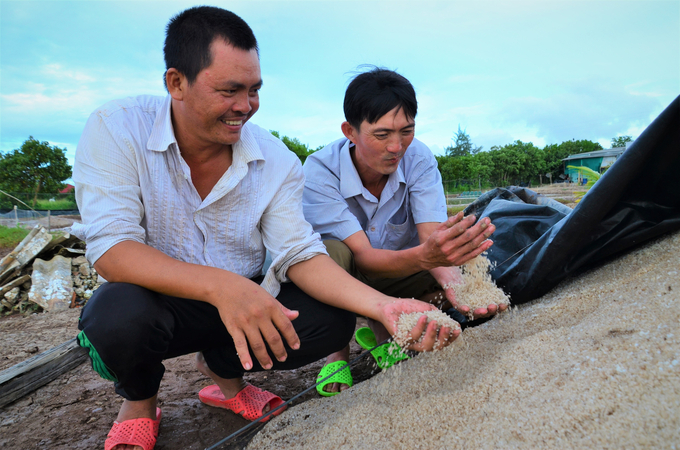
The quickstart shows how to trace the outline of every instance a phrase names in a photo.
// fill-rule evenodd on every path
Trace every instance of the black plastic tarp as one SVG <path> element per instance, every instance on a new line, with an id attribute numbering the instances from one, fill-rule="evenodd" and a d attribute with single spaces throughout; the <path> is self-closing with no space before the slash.
<path id="1" fill-rule="evenodd" d="M 573 272 L 591 267 L 604 260 L 669 232 L 680 229 L 680 97 L 677 97 L 626 150 L 589 191 L 573 210 L 557 202 L 527 189 L 514 187 L 496 189 L 485 194 L 466 208 L 465 214 L 475 214 L 476 218 L 489 217 L 498 229 L 492 237 L 494 244 L 487 255 L 496 266 L 491 275 L 499 286 L 510 295 L 513 304 L 522 303 L 543 295 Z"/>

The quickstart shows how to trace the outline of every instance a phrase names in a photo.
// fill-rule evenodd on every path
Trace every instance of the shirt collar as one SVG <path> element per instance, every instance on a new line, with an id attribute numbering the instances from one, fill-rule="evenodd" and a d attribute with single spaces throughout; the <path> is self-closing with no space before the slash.
<path id="1" fill-rule="evenodd" d="M 344 199 L 345 198 L 350 198 L 361 194 L 363 186 L 357 170 L 352 160 L 350 152 L 350 143 L 352 147 L 353 145 L 350 140 L 347 140 L 341 148 L 340 151 L 340 191 Z"/>
<path id="2" fill-rule="evenodd" d="M 341 148 L 340 153 L 340 190 L 343 198 L 350 198 L 363 193 L 363 185 L 357 170 L 351 158 L 350 147 L 355 146 L 348 139 Z M 405 178 L 402 158 L 396 171 L 389 176 L 386 186 L 392 193 L 396 192 L 400 184 L 405 182 Z"/>
<path id="3" fill-rule="evenodd" d="M 245 123 L 242 129 L 239 141 L 238 141 L 232 146 L 234 155 L 233 158 L 247 164 L 252 161 L 264 161 L 264 157 L 252 131 L 248 123 Z"/>
<path id="4" fill-rule="evenodd" d="M 172 124 L 171 113 L 171 96 L 167 94 L 166 98 L 157 114 L 153 124 L 150 136 L 147 145 L 147 149 L 160 152 L 165 151 L 173 144 L 177 144 Z"/>

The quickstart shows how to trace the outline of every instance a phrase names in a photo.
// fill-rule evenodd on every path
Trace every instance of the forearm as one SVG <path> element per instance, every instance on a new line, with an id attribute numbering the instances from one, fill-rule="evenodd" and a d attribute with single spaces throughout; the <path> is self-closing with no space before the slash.
<path id="1" fill-rule="evenodd" d="M 391 250 L 377 249 L 372 247 L 365 235 L 358 233 L 347 238 L 344 242 L 353 250 L 356 267 L 363 273 L 369 276 L 379 278 L 389 278 L 406 277 L 425 270 L 433 269 L 439 265 L 426 256 L 424 244 L 440 224 L 430 222 L 417 224 L 418 235 L 421 244 L 415 247 L 399 250 Z"/>
<path id="2" fill-rule="evenodd" d="M 288 270 L 287 275 L 299 288 L 312 297 L 324 303 L 343 309 L 380 321 L 384 320 L 381 313 L 385 304 L 389 303 L 393 299 L 375 290 L 355 279 L 340 267 L 329 257 L 325 255 L 319 255 L 310 259 L 291 266 Z"/>
<path id="3" fill-rule="evenodd" d="M 406 277 L 427 269 L 426 262 L 422 260 L 421 251 L 421 246 L 411 248 L 402 250 L 387 250 L 371 248 L 367 248 L 358 252 L 354 252 L 354 258 L 357 268 L 363 273 L 371 277 L 380 278 L 389 278 Z"/>
<path id="4" fill-rule="evenodd" d="M 177 260 L 147 245 L 132 241 L 124 241 L 115 245 L 96 261 L 95 268 L 108 282 L 124 282 L 138 285 L 159 293 L 184 298 L 203 301 L 214 304 L 216 298 L 226 293 L 218 293 L 218 280 L 222 283 L 228 283 L 230 287 L 229 291 L 232 296 L 237 291 L 246 290 L 248 285 L 257 286 L 248 279 L 233 273 L 217 268 L 188 263 Z"/>

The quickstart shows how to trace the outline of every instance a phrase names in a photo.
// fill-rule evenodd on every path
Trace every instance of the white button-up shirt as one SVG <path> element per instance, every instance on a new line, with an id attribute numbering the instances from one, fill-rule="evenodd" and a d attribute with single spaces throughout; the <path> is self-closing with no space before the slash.
<path id="1" fill-rule="evenodd" d="M 301 202 L 304 179 L 299 159 L 267 131 L 249 122 L 245 124 L 239 141 L 233 145 L 233 163 L 205 199 L 201 199 L 192 182 L 190 169 L 182 157 L 172 127 L 170 97 L 139 96 L 107 103 L 90 116 L 77 148 L 74 169 L 76 196 L 83 222 L 72 227 L 72 233 L 87 242 L 86 256 L 92 264 L 117 243 L 128 240 L 143 243 L 181 261 L 220 268 L 251 279 L 261 273 L 267 248 L 274 259 L 261 285 L 272 295 L 277 296 L 289 266 L 326 252 L 318 236 L 304 219 Z"/>
<path id="2" fill-rule="evenodd" d="M 364 187 L 350 155 L 350 140 L 343 138 L 332 143 L 307 158 L 303 167 L 306 179 L 303 200 L 304 213 L 306 218 L 323 239 L 334 239 L 342 241 L 355 233 L 364 230 L 373 248 L 391 250 L 401 250 L 420 245 L 416 224 L 430 222 L 444 222 L 447 218 L 446 204 L 441 177 L 433 154 L 425 144 L 415 139 L 408 148 L 396 171 L 389 176 L 379 200 Z"/>

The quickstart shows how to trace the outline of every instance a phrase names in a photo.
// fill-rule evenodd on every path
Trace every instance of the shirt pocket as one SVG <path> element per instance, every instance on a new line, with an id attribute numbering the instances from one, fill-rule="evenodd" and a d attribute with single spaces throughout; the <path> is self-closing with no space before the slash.
<path id="1" fill-rule="evenodd" d="M 385 236 L 383 249 L 390 250 L 400 250 L 406 248 L 409 243 L 413 240 L 414 236 L 417 232 L 415 225 L 413 224 L 410 212 L 407 210 L 405 219 L 396 217 L 393 216 L 385 225 Z M 396 220 L 399 222 L 404 221 L 401 223 L 391 223 Z"/>

